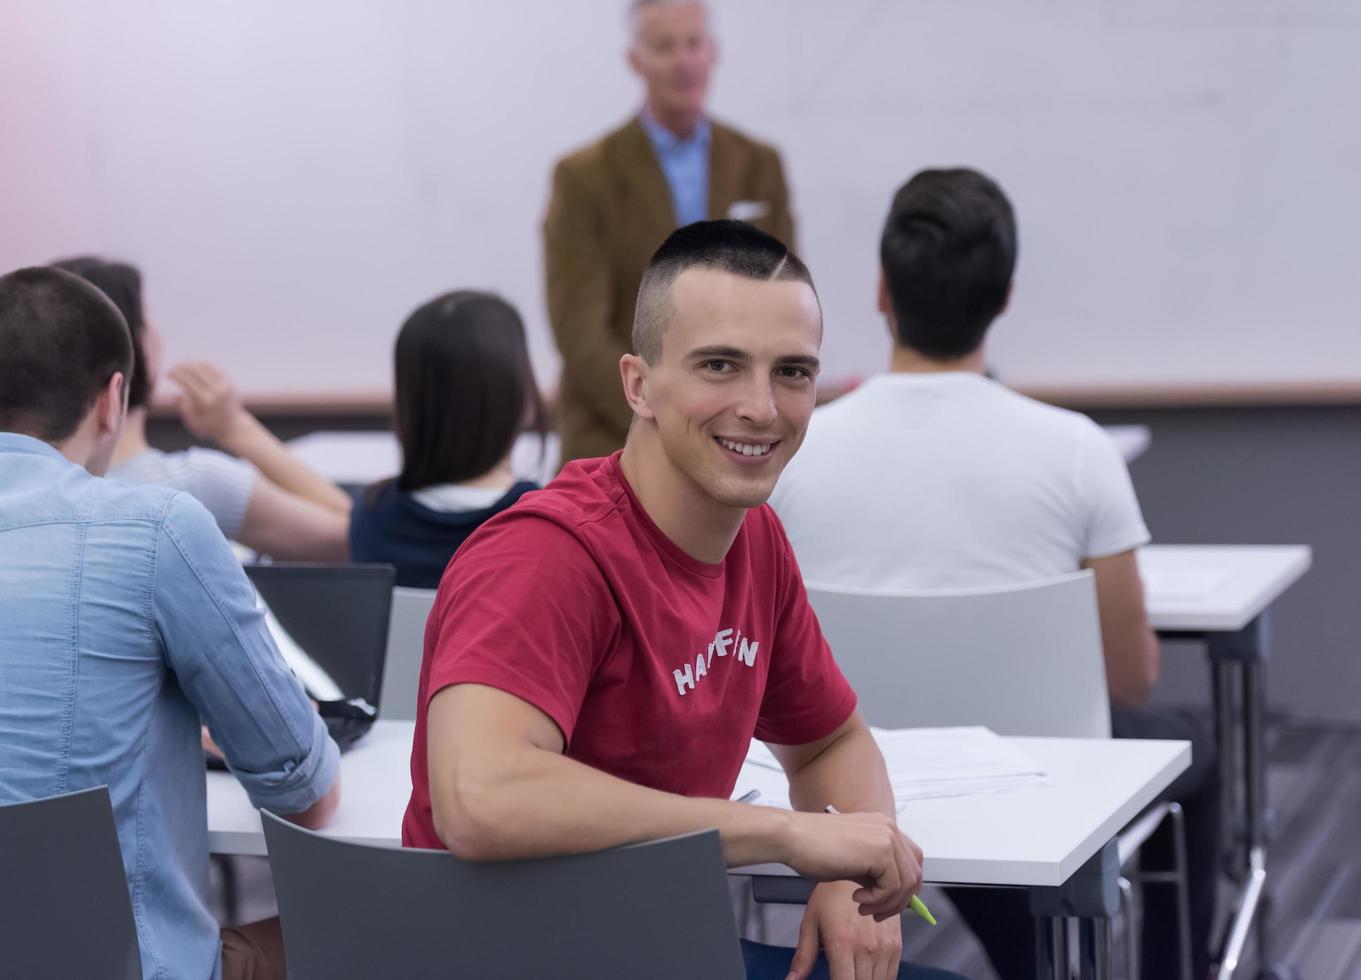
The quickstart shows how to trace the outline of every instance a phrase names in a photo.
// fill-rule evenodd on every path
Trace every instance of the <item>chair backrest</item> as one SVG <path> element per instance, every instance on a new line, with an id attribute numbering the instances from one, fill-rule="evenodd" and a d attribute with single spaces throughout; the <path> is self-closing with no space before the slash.
<path id="1" fill-rule="evenodd" d="M 1110 714 L 1093 577 L 1089 570 L 1022 586 L 967 591 L 865 592 L 808 585 L 808 595 L 836 658 L 860 698 L 861 710 L 870 724 L 885 727 L 984 725 L 1001 734 L 1076 737 L 1110 737 Z"/>
<path id="2" fill-rule="evenodd" d="M 296 827 L 266 812 L 263 817 L 290 976 L 302 980 L 348 976 L 487 978 L 557 977 L 743 978 L 744 972 L 717 831 L 710 831 L 595 853 L 531 861 L 468 864 L 443 851 L 390 848 L 342 842 Z"/>
<path id="3" fill-rule="evenodd" d="M 383 694 L 380 716 L 390 720 L 414 720 L 416 716 L 419 676 L 422 664 L 425 627 L 436 595 L 434 590 L 395 587 L 392 593 Z"/>
<path id="4" fill-rule="evenodd" d="M 0 975 L 18 977 L 76 977 L 141 978 L 139 944 L 107 786 L 99 787 L 30 802 L 0 805 Z"/>

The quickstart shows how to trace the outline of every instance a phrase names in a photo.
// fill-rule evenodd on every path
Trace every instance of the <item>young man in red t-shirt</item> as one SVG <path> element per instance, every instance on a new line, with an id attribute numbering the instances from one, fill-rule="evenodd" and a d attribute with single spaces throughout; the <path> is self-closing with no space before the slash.
<path id="1" fill-rule="evenodd" d="M 413 792 L 403 825 L 404 845 L 447 849 L 468 860 L 560 856 L 717 827 L 729 865 L 782 862 L 819 882 L 809 903 L 792 965 L 786 950 L 780 975 L 807 976 L 824 947 L 834 980 L 896 976 L 901 943 L 898 915 L 920 887 L 922 853 L 896 826 L 894 800 L 883 761 L 812 614 L 789 544 L 766 499 L 803 438 L 814 403 L 822 325 L 819 303 L 806 267 L 779 242 L 746 224 L 701 222 L 676 231 L 653 257 L 639 289 L 632 353 L 620 359 L 623 388 L 636 416 L 624 449 L 609 458 L 574 462 L 549 486 L 484 524 L 446 569 L 427 628 L 412 765 Z M 752 736 L 767 742 L 788 773 L 795 813 L 728 801 Z"/>

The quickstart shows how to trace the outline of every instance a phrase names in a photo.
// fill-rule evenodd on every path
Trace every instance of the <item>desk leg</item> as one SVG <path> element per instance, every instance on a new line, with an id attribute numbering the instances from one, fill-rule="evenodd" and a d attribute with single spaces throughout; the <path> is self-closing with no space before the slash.
<path id="1" fill-rule="evenodd" d="M 1036 980 L 1069 980 L 1068 967 L 1067 920 L 1061 916 L 1036 915 L 1035 919 L 1036 937 Z"/>
<path id="2" fill-rule="evenodd" d="M 1079 980 L 1098 980 L 1111 977 L 1112 947 L 1112 933 L 1111 920 L 1107 918 L 1081 918 L 1078 922 L 1079 956 Z"/>
<path id="3" fill-rule="evenodd" d="M 1233 872 L 1242 891 L 1226 935 L 1216 976 L 1223 980 L 1235 976 L 1244 945 L 1255 919 L 1259 968 L 1270 967 L 1269 929 L 1263 920 L 1268 903 L 1265 899 L 1268 838 L 1267 825 L 1265 723 L 1265 664 L 1269 654 L 1269 620 L 1266 612 L 1235 634 L 1209 634 L 1206 639 L 1215 677 L 1216 719 L 1226 802 L 1231 803 L 1234 816 L 1229 827 L 1233 844 Z M 1238 701 L 1236 718 L 1230 708 Z M 1241 775 L 1237 754 L 1241 753 Z"/>
<path id="4" fill-rule="evenodd" d="M 1240 748 L 1246 741 L 1240 704 L 1239 663 L 1229 660 L 1211 660 L 1213 686 L 1215 735 L 1221 783 L 1221 803 L 1220 807 L 1221 841 L 1225 864 L 1236 883 L 1242 875 L 1242 859 L 1240 842 L 1243 831 L 1243 813 L 1240 772 L 1238 760 Z"/>
<path id="5" fill-rule="evenodd" d="M 1107 980 L 1112 976 L 1110 920 L 1118 907 L 1119 860 L 1116 841 L 1110 841 L 1059 887 L 1030 888 L 1030 908 L 1036 919 L 1037 959 L 1037 976 L 1043 980 L 1070 980 L 1066 919 L 1078 919 L 1081 980 Z"/>

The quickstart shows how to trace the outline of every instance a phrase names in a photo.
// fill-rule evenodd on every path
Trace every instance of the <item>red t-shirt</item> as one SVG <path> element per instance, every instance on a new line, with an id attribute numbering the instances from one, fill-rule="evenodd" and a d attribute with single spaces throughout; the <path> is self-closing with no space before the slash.
<path id="1" fill-rule="evenodd" d="M 662 534 L 638 503 L 621 472 L 616 455 L 570 464 L 546 490 L 525 495 L 516 506 L 489 520 L 471 536 L 444 573 L 427 627 L 412 759 L 413 790 L 402 828 L 406 846 L 442 848 L 433 825 L 427 772 L 426 709 L 432 696 L 448 685 L 477 682 L 511 693 L 545 712 L 563 732 L 567 756 L 636 784 L 690 796 L 729 798 L 752 737 L 779 744 L 804 744 L 826 736 L 846 720 L 855 708 L 856 697 L 835 663 L 808 602 L 791 547 L 770 507 L 751 509 L 722 564 L 705 564 L 688 555 Z"/>

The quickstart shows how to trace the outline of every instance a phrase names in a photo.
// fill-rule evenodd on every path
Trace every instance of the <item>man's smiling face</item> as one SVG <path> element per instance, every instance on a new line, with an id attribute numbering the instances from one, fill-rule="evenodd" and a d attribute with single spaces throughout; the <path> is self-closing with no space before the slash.
<path id="1" fill-rule="evenodd" d="M 669 464 L 696 490 L 722 506 L 750 509 L 767 501 L 780 474 L 802 442 L 814 405 L 822 328 L 820 307 L 811 286 L 795 280 L 757 280 L 698 266 L 683 271 L 671 285 L 669 310 L 657 360 L 647 368 L 646 397 L 647 418 L 654 424 Z"/>

